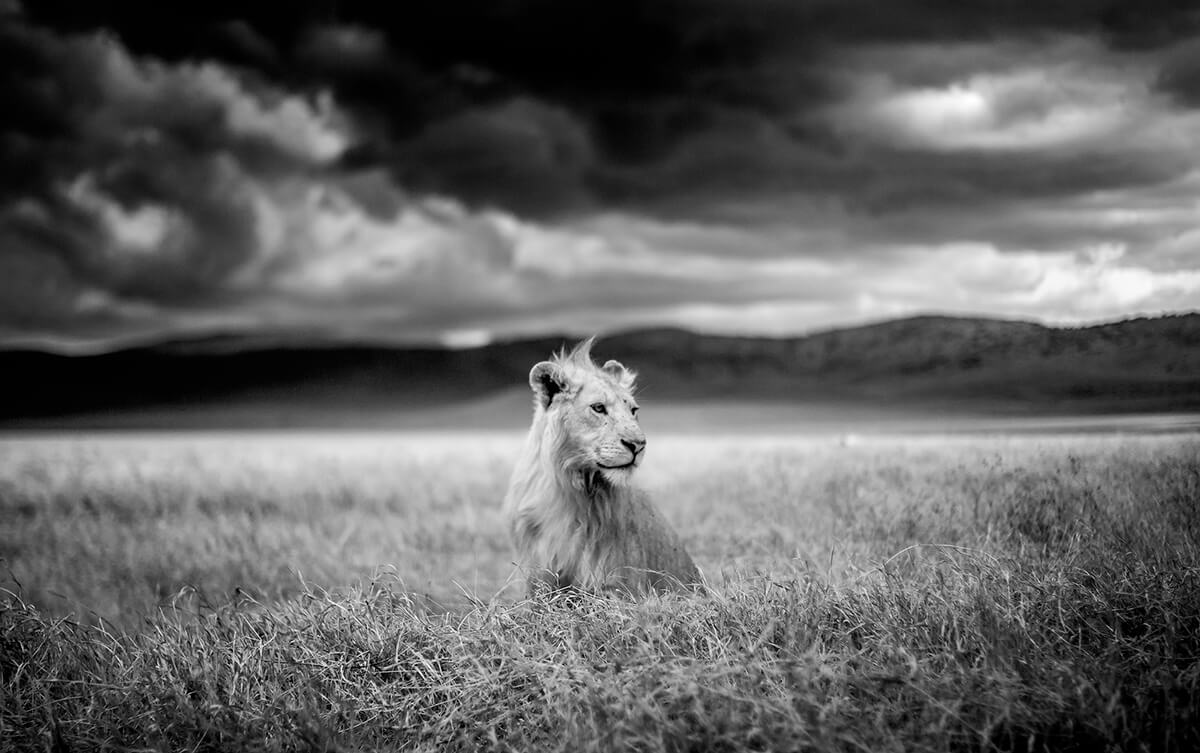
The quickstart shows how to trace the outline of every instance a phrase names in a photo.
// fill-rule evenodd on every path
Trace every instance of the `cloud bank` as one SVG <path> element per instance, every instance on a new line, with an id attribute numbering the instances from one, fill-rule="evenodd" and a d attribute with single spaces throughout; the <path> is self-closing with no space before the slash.
<path id="1" fill-rule="evenodd" d="M 82 348 L 214 332 L 304 331 L 325 337 L 476 342 L 489 337 L 662 325 L 778 335 L 929 311 L 1078 323 L 1200 307 L 1200 15 L 1168 4 L 1152 15 L 1131 5 L 1016 5 L 1001 15 L 968 8 L 816 2 L 706 3 L 593 3 L 571 10 L 546 2 L 413 4 L 391 10 L 349 2 L 335 18 L 303 7 L 290 15 L 204 5 L 166 12 L 134 1 L 91 7 L 6 5 L 0 14 L 0 87 L 8 105 L 0 123 L 0 343 Z"/>

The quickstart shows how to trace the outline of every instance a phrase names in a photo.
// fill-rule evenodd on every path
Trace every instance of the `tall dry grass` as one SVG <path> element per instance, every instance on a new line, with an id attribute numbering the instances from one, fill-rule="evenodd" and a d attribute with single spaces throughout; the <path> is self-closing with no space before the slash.
<path id="1" fill-rule="evenodd" d="M 507 547 L 495 512 L 517 438 L 373 437 L 7 443 L 0 458 L 4 556 L 24 589 L 0 612 L 0 736 L 10 749 L 186 749 L 811 750 L 1191 750 L 1200 747 L 1200 511 L 1200 437 L 876 439 L 849 444 L 808 438 L 654 441 L 644 477 L 716 586 L 712 598 L 626 602 L 578 595 L 531 603 L 491 599 L 507 574 Z M 189 585 L 204 593 L 211 606 L 183 620 L 153 610 Z M 447 613 L 429 609 L 424 592 L 449 597 L 462 589 L 475 598 Z M 80 604 L 111 609 L 98 621 Z M 389 575 L 369 577 L 383 563 Z"/>

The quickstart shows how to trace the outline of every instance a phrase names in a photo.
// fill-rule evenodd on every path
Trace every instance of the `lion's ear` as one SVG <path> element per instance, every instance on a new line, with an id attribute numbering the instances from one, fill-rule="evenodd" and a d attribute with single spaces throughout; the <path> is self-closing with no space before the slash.
<path id="1" fill-rule="evenodd" d="M 536 404 L 547 409 L 555 396 L 567 388 L 566 377 L 561 367 L 548 361 L 544 361 L 535 365 L 532 369 L 529 376 L 529 382 L 535 396 Z"/>
<path id="2" fill-rule="evenodd" d="M 601 368 L 602 371 L 610 376 L 618 382 L 624 389 L 631 389 L 636 378 L 636 373 L 626 368 L 619 361 L 613 360 L 608 360 Z"/>

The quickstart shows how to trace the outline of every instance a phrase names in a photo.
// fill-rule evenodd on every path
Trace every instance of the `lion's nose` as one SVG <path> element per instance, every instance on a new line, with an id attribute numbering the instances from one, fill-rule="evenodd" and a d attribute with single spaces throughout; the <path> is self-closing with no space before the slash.
<path id="1" fill-rule="evenodd" d="M 622 444 L 635 456 L 644 449 L 646 443 L 644 439 L 632 440 L 634 441 L 626 440 L 621 440 Z"/>

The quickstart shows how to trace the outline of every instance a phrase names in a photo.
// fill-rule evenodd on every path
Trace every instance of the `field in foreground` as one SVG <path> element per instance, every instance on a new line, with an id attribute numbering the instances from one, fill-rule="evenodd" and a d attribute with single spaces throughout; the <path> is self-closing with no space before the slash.
<path id="1" fill-rule="evenodd" d="M 327 434 L 304 436 L 205 436 L 5 440 L 0 446 L 0 544 L 9 596 L 0 609 L 0 741 L 6 749 L 156 749 L 871 750 L 1194 750 L 1200 745 L 1200 436 L 1031 438 L 699 439 L 653 437 L 641 481 L 652 489 L 715 586 L 713 598 L 624 602 L 593 598 L 522 604 L 502 589 L 511 566 L 497 509 L 519 437 Z"/>

